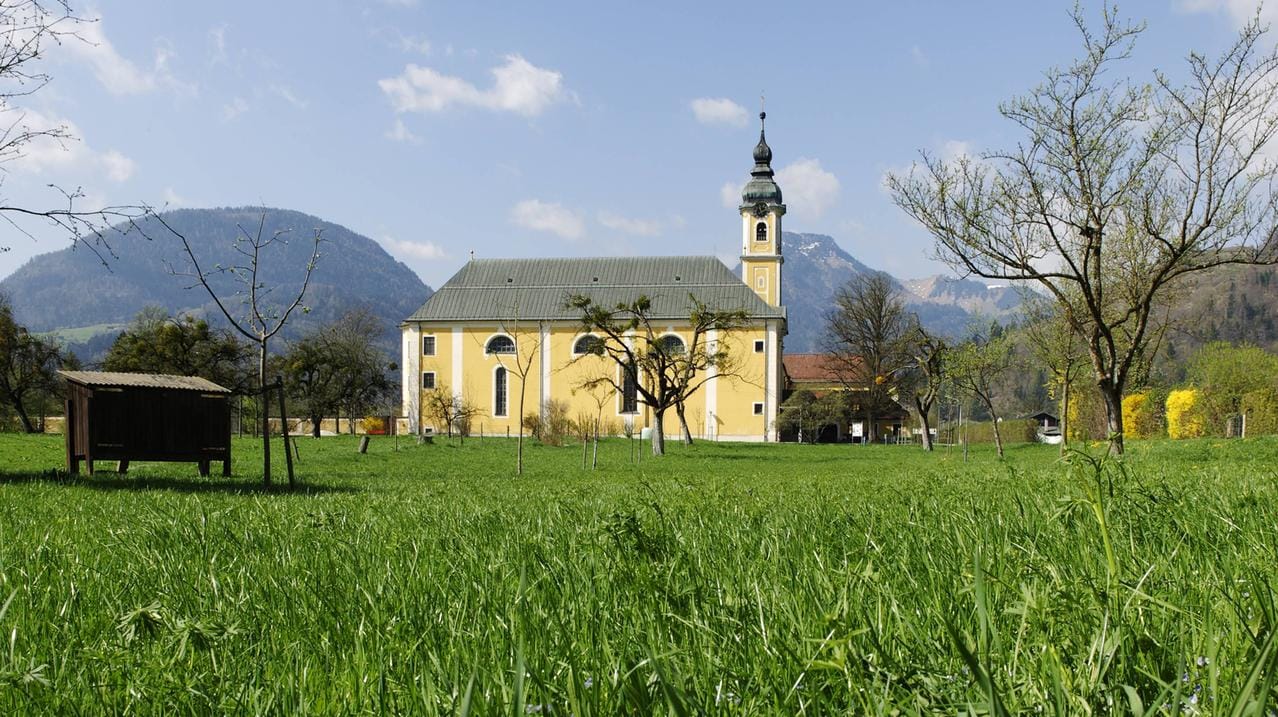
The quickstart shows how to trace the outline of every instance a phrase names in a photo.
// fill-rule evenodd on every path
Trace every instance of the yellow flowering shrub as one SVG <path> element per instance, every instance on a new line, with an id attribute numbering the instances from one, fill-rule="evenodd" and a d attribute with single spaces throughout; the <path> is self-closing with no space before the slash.
<path id="1" fill-rule="evenodd" d="M 1146 429 L 1149 398 L 1148 392 L 1140 392 L 1124 396 L 1122 404 L 1125 437 L 1137 439 L 1151 437 Z"/>
<path id="2" fill-rule="evenodd" d="M 1168 436 L 1173 439 L 1192 438 L 1204 436 L 1205 422 L 1200 409 L 1200 398 L 1198 390 L 1193 388 L 1189 388 L 1170 391 L 1166 403 L 1166 416 Z"/>

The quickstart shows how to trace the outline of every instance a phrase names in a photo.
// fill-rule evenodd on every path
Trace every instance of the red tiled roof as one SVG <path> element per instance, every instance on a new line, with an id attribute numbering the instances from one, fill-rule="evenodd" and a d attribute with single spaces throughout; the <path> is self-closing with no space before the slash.
<path id="1" fill-rule="evenodd" d="M 783 363 L 786 374 L 792 382 L 836 382 L 842 378 L 848 381 L 853 381 L 857 379 L 854 368 L 836 360 L 832 355 L 823 353 L 784 353 Z"/>

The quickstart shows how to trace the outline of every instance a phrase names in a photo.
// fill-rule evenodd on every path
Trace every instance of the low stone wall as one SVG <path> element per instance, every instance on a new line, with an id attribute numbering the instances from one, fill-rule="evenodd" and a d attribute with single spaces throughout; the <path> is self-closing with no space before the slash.
<path id="1" fill-rule="evenodd" d="M 351 434 L 358 435 L 364 435 L 368 433 L 369 423 L 377 423 L 381 421 L 370 421 L 364 418 L 346 419 L 327 418 L 320 421 L 321 435 Z M 313 422 L 307 418 L 290 417 L 287 424 L 290 435 L 312 435 Z M 407 418 L 395 418 L 395 431 L 402 436 L 410 433 Z M 276 434 L 280 433 L 280 420 L 276 418 L 271 418 L 269 423 L 272 433 Z"/>

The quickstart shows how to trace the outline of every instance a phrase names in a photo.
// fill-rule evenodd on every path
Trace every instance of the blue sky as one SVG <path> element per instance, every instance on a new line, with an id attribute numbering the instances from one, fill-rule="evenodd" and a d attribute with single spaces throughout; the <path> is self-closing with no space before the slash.
<path id="1" fill-rule="evenodd" d="M 99 21 L 82 29 L 87 42 L 52 48 L 43 62 L 54 82 L 21 103 L 28 122 L 66 123 L 80 140 L 66 148 L 45 144 L 5 168 L 4 199 L 26 206 L 54 206 L 48 183 L 84 188 L 87 204 L 142 202 L 196 207 L 262 204 L 306 211 L 374 238 L 437 287 L 468 257 L 715 254 L 731 262 L 739 239 L 734 194 L 750 170 L 760 91 L 767 92 L 768 136 L 789 208 L 786 230 L 828 233 L 860 260 L 908 279 L 938 272 L 927 237 L 896 208 L 882 188 L 883 173 L 908 166 L 920 149 L 949 154 L 1006 146 L 1018 137 L 997 112 L 998 102 L 1033 87 L 1046 67 L 1069 62 L 1080 46 L 1067 14 L 1072 2 L 1035 2 L 627 3 L 593 2 L 515 3 L 364 0 L 285 2 L 118 0 L 79 8 Z M 1146 0 L 1122 4 L 1122 13 L 1149 22 L 1130 71 L 1143 79 L 1154 66 L 1178 74 L 1188 50 L 1219 50 L 1256 6 L 1249 0 Z M 0 235 L 0 276 L 8 275 L 31 256 L 66 246 L 66 237 L 40 230 L 35 241 L 11 231 Z"/>

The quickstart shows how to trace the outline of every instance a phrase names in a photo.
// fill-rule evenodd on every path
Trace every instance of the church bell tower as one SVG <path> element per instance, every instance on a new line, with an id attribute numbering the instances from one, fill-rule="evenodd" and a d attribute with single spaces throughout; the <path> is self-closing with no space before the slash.
<path id="1" fill-rule="evenodd" d="M 780 188 L 774 180 L 774 173 L 771 167 L 772 152 L 766 141 L 764 124 L 767 113 L 760 112 L 761 129 L 760 138 L 753 151 L 754 164 L 749 182 L 744 187 L 739 211 L 742 218 L 743 236 L 741 262 L 744 282 L 769 305 L 782 306 L 782 275 L 781 220 L 786 211 Z"/>

